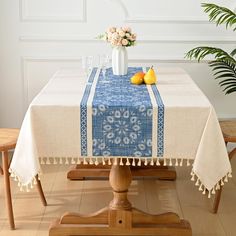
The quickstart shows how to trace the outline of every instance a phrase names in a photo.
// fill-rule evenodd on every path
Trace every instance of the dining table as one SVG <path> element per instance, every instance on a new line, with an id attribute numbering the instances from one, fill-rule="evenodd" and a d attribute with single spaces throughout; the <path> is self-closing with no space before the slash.
<path id="1" fill-rule="evenodd" d="M 130 166 L 140 166 L 142 162 L 146 166 L 191 166 L 190 179 L 202 193 L 210 197 L 224 185 L 233 174 L 222 134 L 214 107 L 188 74 L 182 68 L 153 66 L 157 76 L 157 83 L 149 85 L 144 84 L 136 85 L 131 83 L 130 78 L 136 73 L 141 71 L 146 72 L 150 67 L 134 66 L 128 68 L 128 74 L 119 76 L 113 74 L 112 68 L 107 68 L 105 72 L 99 67 L 93 67 L 87 76 L 80 68 L 64 69 L 57 71 L 45 86 L 33 100 L 29 106 L 24 118 L 9 171 L 22 191 L 29 191 L 33 188 L 36 176 L 42 175 L 41 165 L 50 164 L 111 165 L 109 180 L 114 196 L 109 205 L 97 212 L 86 215 L 82 215 L 77 212 L 66 213 L 52 223 L 49 229 L 49 236 L 90 235 L 149 235 L 188 236 L 192 235 L 191 226 L 188 221 L 171 212 L 160 214 L 152 215 L 132 207 L 127 196 L 128 189 L 132 179 Z"/>

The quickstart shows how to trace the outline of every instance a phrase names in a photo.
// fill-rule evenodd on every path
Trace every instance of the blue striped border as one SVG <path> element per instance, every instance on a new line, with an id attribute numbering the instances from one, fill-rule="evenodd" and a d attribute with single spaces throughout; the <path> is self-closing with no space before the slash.
<path id="1" fill-rule="evenodd" d="M 162 157 L 164 153 L 164 113 L 165 109 L 164 104 L 161 97 L 156 85 L 157 84 L 152 84 L 151 87 L 155 97 L 157 105 L 158 105 L 158 118 L 157 135 L 157 155 L 158 157 Z M 146 69 L 148 72 L 149 68 L 149 67 L 147 67 Z"/>
<path id="2" fill-rule="evenodd" d="M 93 69 L 88 80 L 89 83 L 87 84 L 81 101 L 80 106 L 80 119 L 81 123 L 80 126 L 81 144 L 81 156 L 87 156 L 87 103 L 90 93 L 92 85 L 93 82 L 98 68 L 93 68 Z"/>

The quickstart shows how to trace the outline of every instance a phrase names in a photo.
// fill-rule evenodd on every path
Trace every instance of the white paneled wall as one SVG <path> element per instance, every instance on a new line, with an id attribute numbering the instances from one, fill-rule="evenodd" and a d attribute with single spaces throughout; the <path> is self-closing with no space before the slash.
<path id="1" fill-rule="evenodd" d="M 218 27 L 208 22 L 208 16 L 204 14 L 199 1 L 180 0 L 176 1 L 172 0 L 67 0 L 0 0 L 0 126 L 20 126 L 25 112 L 29 103 L 50 78 L 55 71 L 61 68 L 81 67 L 81 55 L 95 55 L 103 53 L 112 53 L 109 45 L 94 38 L 110 26 L 118 26 L 127 25 L 131 26 L 138 36 L 137 46 L 128 49 L 130 64 L 166 66 L 180 66 L 188 72 L 210 100 L 215 107 L 219 117 L 236 117 L 236 94 L 224 96 L 217 84 L 212 77 L 211 72 L 206 63 L 198 63 L 186 60 L 183 55 L 190 49 L 199 45 L 212 45 L 230 50 L 236 46 L 236 38 L 235 33 L 222 27 Z M 208 1 L 203 2 L 212 2 L 226 6 L 232 9 L 236 8 L 236 0 L 221 0 Z"/>

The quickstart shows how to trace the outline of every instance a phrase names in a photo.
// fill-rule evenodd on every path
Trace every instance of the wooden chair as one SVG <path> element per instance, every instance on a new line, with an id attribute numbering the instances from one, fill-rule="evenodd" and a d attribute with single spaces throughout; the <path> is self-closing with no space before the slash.
<path id="1" fill-rule="evenodd" d="M 236 143 L 236 120 L 230 120 L 226 121 L 220 121 L 220 124 L 224 139 L 226 145 L 226 147 L 229 142 Z M 213 206 L 213 213 L 217 213 L 220 200 L 222 191 L 222 187 L 216 193 L 216 194 Z M 229 158 L 231 161 L 232 157 L 236 154 L 236 148 L 233 149 L 233 150 L 229 152 Z"/>
<path id="2" fill-rule="evenodd" d="M 0 165 L 0 174 L 4 175 L 5 191 L 6 198 L 6 202 L 8 210 L 9 221 L 11 229 L 15 229 L 15 226 L 13 213 L 12 202 L 10 186 L 10 179 L 9 177 L 10 175 L 8 170 L 10 161 L 9 160 L 8 151 L 15 148 L 17 140 L 19 133 L 19 129 L 8 129 L 0 128 L 0 150 L 2 153 L 2 169 Z M 42 188 L 40 181 L 36 176 L 37 186 L 41 200 L 44 206 L 48 205 L 47 204 Z"/>

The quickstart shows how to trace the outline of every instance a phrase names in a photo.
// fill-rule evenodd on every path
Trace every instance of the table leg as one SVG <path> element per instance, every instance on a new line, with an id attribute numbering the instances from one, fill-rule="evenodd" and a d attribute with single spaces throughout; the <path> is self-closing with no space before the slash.
<path id="1" fill-rule="evenodd" d="M 130 166 L 131 171 L 133 177 L 154 177 L 159 179 L 160 180 L 175 180 L 176 178 L 176 171 L 174 167 L 163 166 L 162 162 L 160 166 L 153 165 L 152 167 L 151 165 L 145 166 L 143 162 L 142 162 L 141 166 L 135 165 L 137 166 Z M 67 178 L 71 180 L 83 180 L 87 177 L 109 177 L 111 167 L 112 166 L 99 164 L 100 165 L 90 165 L 78 164 L 80 165 L 75 165 L 69 170 L 67 174 Z"/>
<path id="2" fill-rule="evenodd" d="M 59 219 L 52 223 L 49 230 L 49 236 L 58 236 L 81 235 L 134 235 L 177 236 L 192 236 L 191 226 L 187 221 L 180 219 L 178 215 L 174 213 L 168 213 L 157 215 L 148 214 L 132 207 L 127 197 L 128 188 L 132 179 L 131 171 L 129 166 L 125 166 L 113 165 L 110 172 L 109 180 L 113 191 L 114 197 L 109 206 L 93 214 L 87 215 L 82 215 L 75 213 L 66 213 Z"/>

